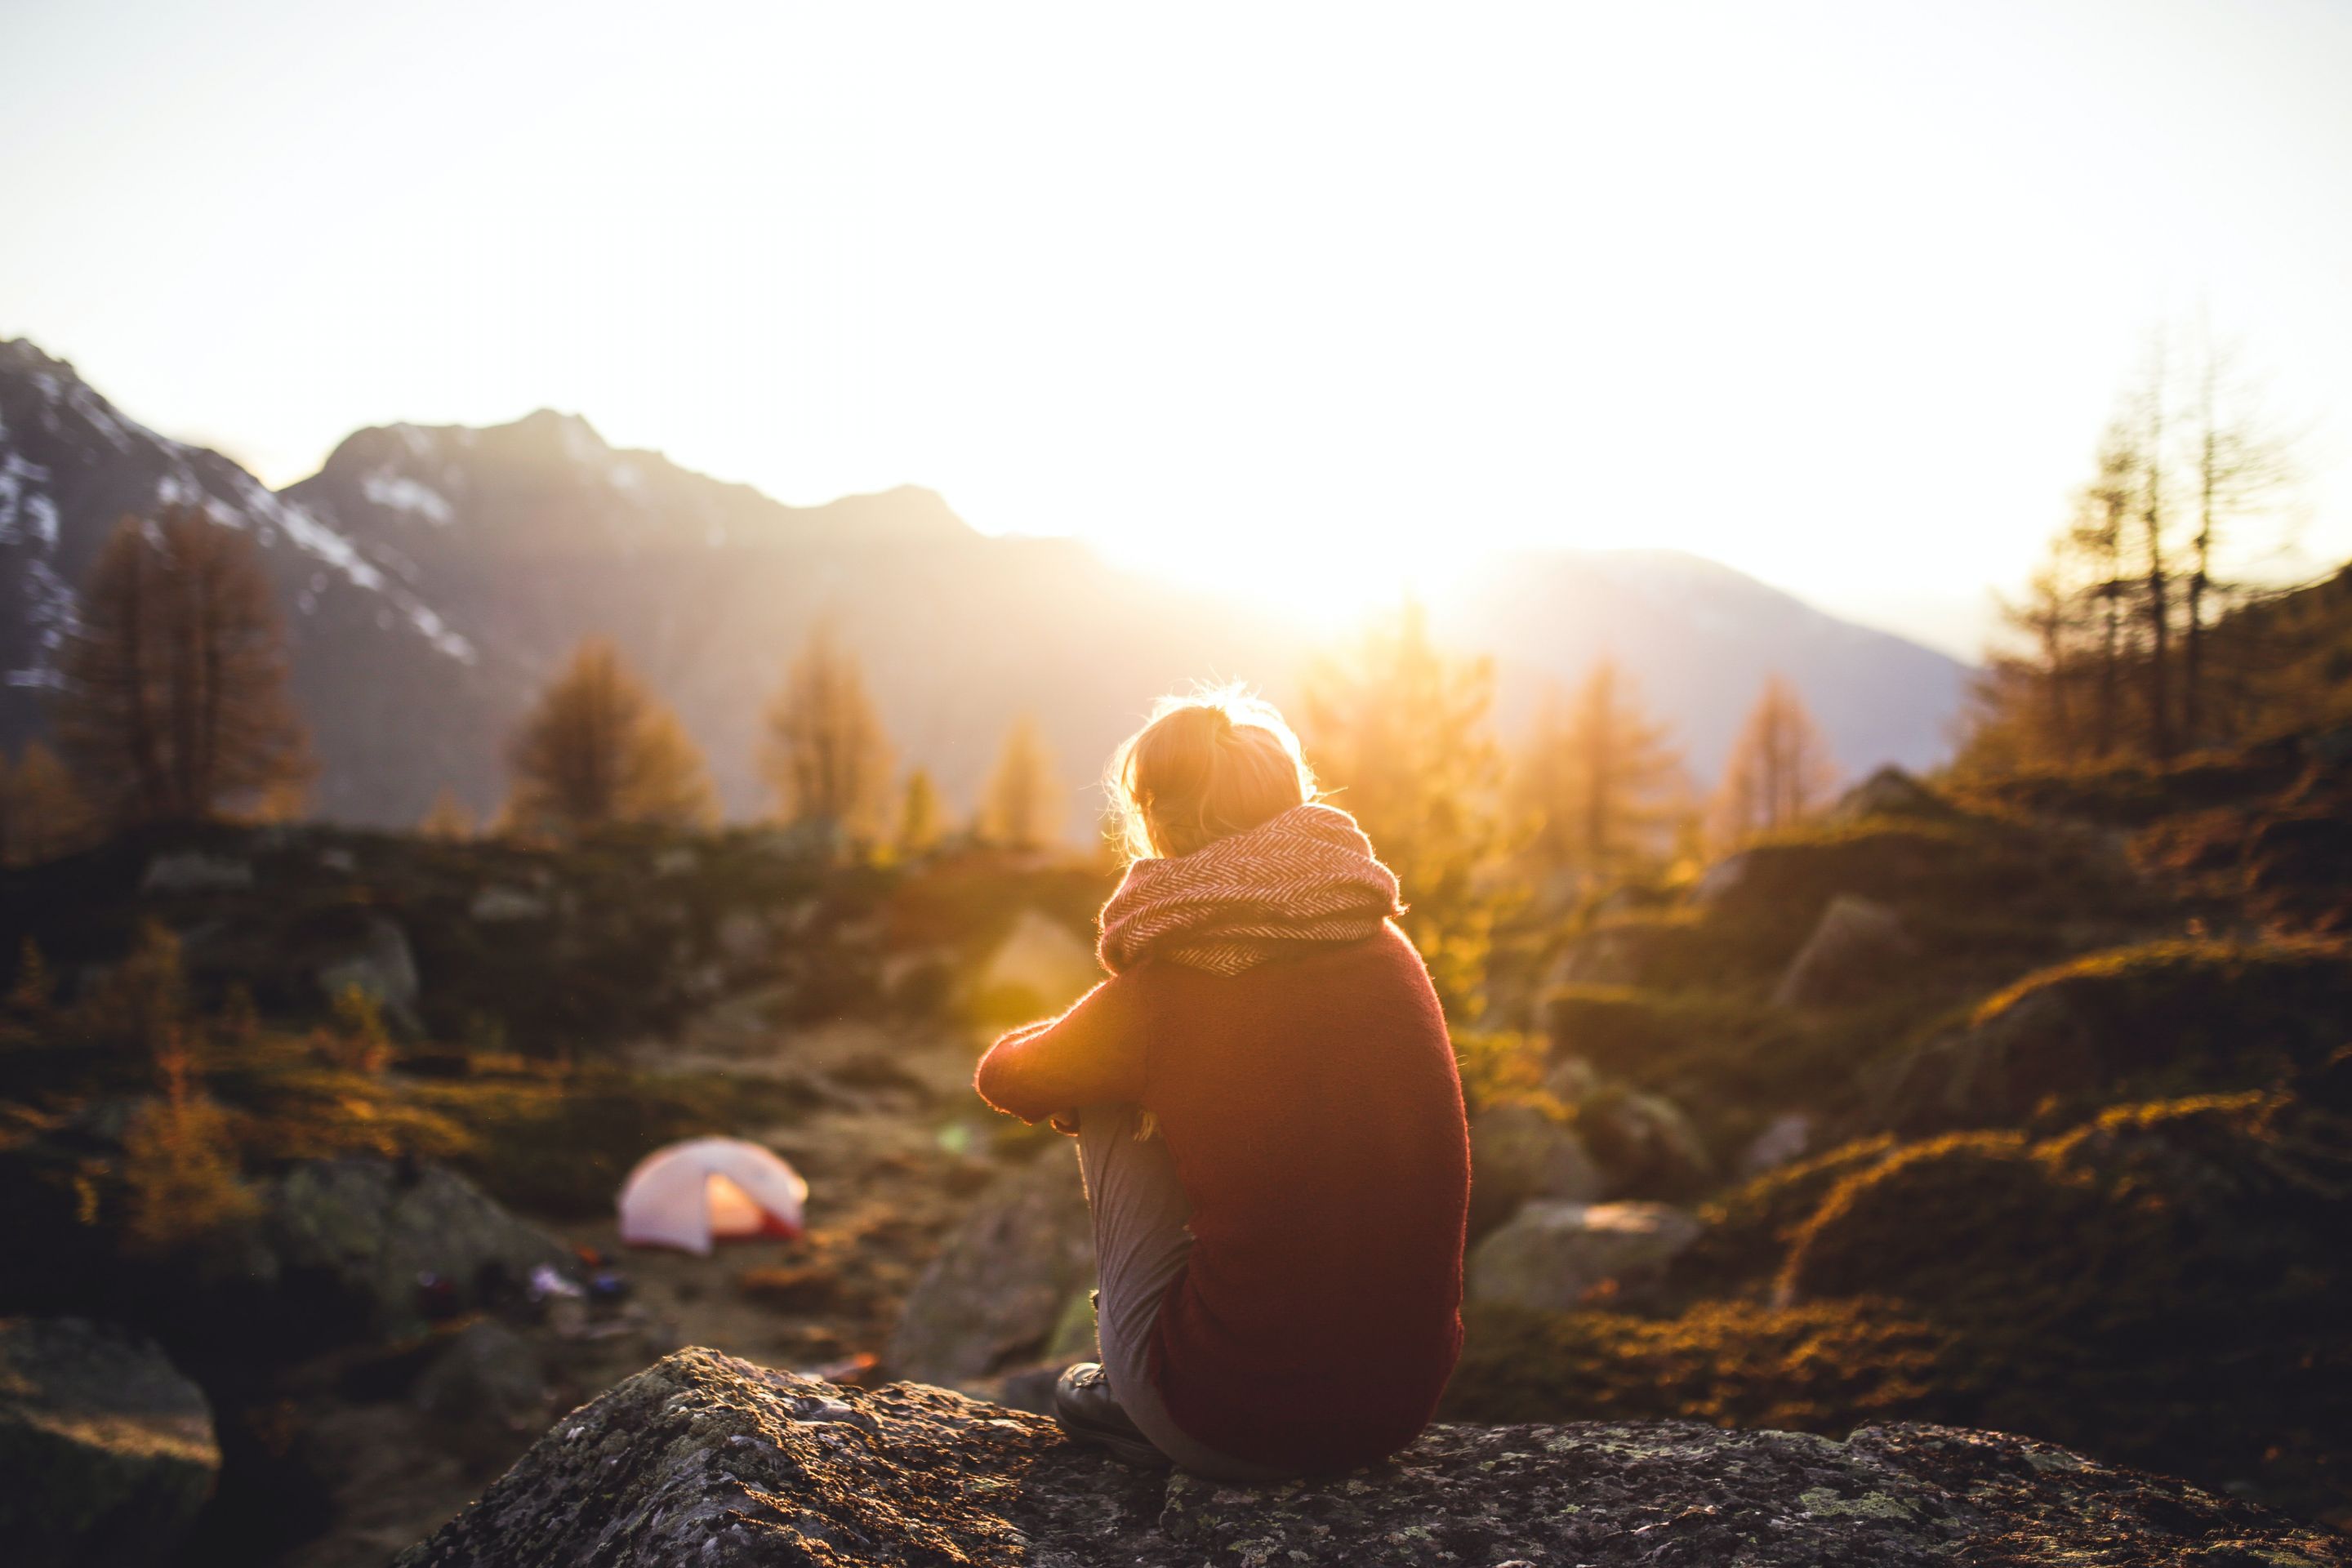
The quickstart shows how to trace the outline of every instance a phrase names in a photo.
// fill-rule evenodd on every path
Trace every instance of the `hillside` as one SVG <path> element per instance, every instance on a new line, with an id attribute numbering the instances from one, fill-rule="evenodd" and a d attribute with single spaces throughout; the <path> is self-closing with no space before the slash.
<path id="1" fill-rule="evenodd" d="M 353 433 L 311 477 L 275 495 L 226 458 L 148 432 L 29 342 L 0 345 L 0 746 L 37 731 L 77 584 L 116 520 L 171 500 L 194 500 L 261 542 L 291 631 L 298 700 L 322 766 L 315 807 L 340 822 L 413 824 L 446 785 L 487 815 L 504 794 L 503 740 L 532 695 L 582 637 L 610 635 L 674 705 L 707 752 L 729 811 L 748 816 L 767 805 L 756 767 L 759 707 L 810 628 L 828 616 L 858 656 L 901 757 L 929 765 L 954 802 L 969 804 L 1013 718 L 1034 711 L 1073 796 L 1069 826 L 1082 826 L 1095 769 L 1154 695 L 1203 677 L 1244 679 L 1287 696 L 1311 647 L 1306 629 L 1243 599 L 1178 588 L 1113 567 L 1074 542 L 979 535 L 934 492 L 910 487 L 802 509 L 604 441 L 583 417 L 543 411 L 494 428 L 394 425 Z M 1717 764 L 1764 673 L 1782 669 L 1804 690 L 1848 772 L 1936 759 L 1964 676 L 1956 662 L 1902 639 L 1847 624 L 1727 568 L 1668 552 L 1548 552 L 1497 559 L 1433 606 L 1440 631 L 1463 648 L 1496 654 L 1506 728 L 1528 709 L 1542 679 L 1572 679 L 1604 649 L 1623 660 L 1704 778 Z"/>
<path id="2" fill-rule="evenodd" d="M 0 342 L 0 743 L 14 748 L 44 724 L 43 700 L 55 684 L 57 650 L 75 615 L 75 593 L 118 518 L 174 501 L 203 505 L 213 517 L 250 532 L 260 547 L 289 627 L 296 697 L 325 767 L 315 804 L 327 815 L 365 819 L 407 805 L 404 792 L 387 799 L 381 781 L 447 775 L 465 763 L 474 735 L 447 717 L 480 711 L 484 691 L 478 651 L 448 627 L 410 584 L 387 573 L 300 506 L 285 502 L 226 457 L 161 437 L 124 416 L 64 363 L 22 340 Z"/>

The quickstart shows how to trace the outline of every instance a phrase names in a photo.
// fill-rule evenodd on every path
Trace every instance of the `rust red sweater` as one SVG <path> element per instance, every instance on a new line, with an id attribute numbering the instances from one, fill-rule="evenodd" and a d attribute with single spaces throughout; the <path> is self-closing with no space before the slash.
<path id="1" fill-rule="evenodd" d="M 992 1105 L 1033 1122 L 1088 1103 L 1137 1102 L 1156 1115 L 1191 1205 L 1194 1250 L 1163 1301 L 1151 1346 L 1151 1369 L 1171 1415 L 1192 1437 L 1237 1458 L 1311 1474 L 1370 1463 L 1407 1445 L 1427 1423 L 1456 1359 L 1469 1163 L 1460 1083 L 1439 1005 L 1417 952 L 1392 925 L 1360 943 L 1314 943 L 1229 977 L 1150 959 L 1100 984 L 1059 1018 L 1013 1032 L 981 1062 L 975 1088 Z"/>

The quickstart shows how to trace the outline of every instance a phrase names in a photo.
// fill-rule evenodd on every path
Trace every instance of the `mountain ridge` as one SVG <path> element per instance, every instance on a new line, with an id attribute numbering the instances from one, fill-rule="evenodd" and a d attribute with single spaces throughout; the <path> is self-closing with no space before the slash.
<path id="1" fill-rule="evenodd" d="M 275 492 L 222 454 L 160 436 L 123 416 L 62 362 L 21 339 L 0 344 L 0 744 L 37 731 L 73 591 L 117 517 L 175 500 L 198 504 L 261 543 L 289 625 L 297 693 L 322 765 L 317 809 L 341 821 L 405 826 L 446 786 L 487 814 L 503 793 L 505 736 L 581 637 L 611 635 L 697 734 L 730 813 L 751 816 L 765 805 L 757 763 L 759 710 L 807 632 L 828 619 L 860 658 L 903 761 L 927 765 L 952 800 L 972 800 L 1008 723 L 1034 710 L 1073 792 L 1157 695 L 1209 674 L 1248 680 L 1284 701 L 1321 638 L 1278 611 L 1122 570 L 1075 539 L 980 534 L 937 491 L 911 484 L 802 508 L 685 468 L 655 450 L 613 447 L 584 416 L 547 408 L 486 427 L 400 422 L 353 430 L 312 474 Z M 1602 650 L 1625 665 L 1703 775 L 1715 770 L 1764 671 L 1789 663 L 1848 770 L 1934 761 L 1966 675 L 1958 662 L 1895 636 L 1844 621 L 1706 557 L 1637 546 L 1607 552 L 1523 550 L 1490 558 L 1430 599 L 1433 628 L 1451 645 L 1496 655 L 1501 721 L 1515 727 L 1547 681 L 1570 681 Z"/>

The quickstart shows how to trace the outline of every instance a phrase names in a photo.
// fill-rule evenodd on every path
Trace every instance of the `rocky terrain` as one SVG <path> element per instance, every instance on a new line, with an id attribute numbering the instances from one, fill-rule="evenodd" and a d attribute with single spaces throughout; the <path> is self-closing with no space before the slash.
<path id="1" fill-rule="evenodd" d="M 1686 1422 L 1435 1427 L 1391 1463 L 1342 1477 L 1245 1489 L 1127 1468 L 1065 1441 L 1050 1421 L 914 1384 L 850 1391 L 697 1349 L 668 1357 L 559 1421 L 473 1508 L 398 1560 L 399 1568 L 522 1568 L 526 1564 L 1031 1564 L 1037 1568 L 1190 1568 L 1202 1563 L 1419 1565 L 1685 1564 L 1860 1568 L 1936 1563 L 2311 1567 L 2352 1563 L 2347 1541 L 2247 1504 L 2018 1438 L 1927 1426 L 1868 1426 L 1843 1441 L 1788 1432 L 1727 1432 Z"/>
<path id="2" fill-rule="evenodd" d="M 14 1244 L 0 1254 L 0 1342 L 96 1334 L 122 1384 L 18 1382 L 13 1430 L 77 1496 L 152 1498 L 149 1562 L 365 1568 L 482 1500 L 430 1561 L 537 1562 L 497 1522 L 572 1476 L 556 1436 L 486 1493 L 559 1413 L 601 1396 L 705 1412 L 634 1457 L 677 1507 L 596 1516 L 653 1538 L 705 1503 L 845 1552 L 858 1531 L 883 1561 L 1066 1561 L 1096 1536 L 1140 1562 L 1454 1551 L 1464 1563 L 1654 1561 L 2326 1562 L 2347 1513 L 2352 983 L 2343 882 L 2325 857 L 2281 854 L 2341 830 L 2347 752 L 2317 736 L 2171 772 L 1944 790 L 1887 774 L 1825 817 L 1673 884 L 1632 884 L 1499 930 L 1481 1025 L 1457 1027 L 1475 1160 L 1465 1350 L 1437 1435 L 1382 1476 L 1234 1496 L 1119 1471 L 1062 1447 L 1037 1420 L 1058 1369 L 1092 1352 L 1090 1237 L 1067 1142 L 992 1115 L 968 1091 L 973 1055 L 996 1026 L 1046 1011 L 1087 984 L 1100 868 L 982 851 L 860 866 L 787 833 L 622 837 L 562 850 L 280 826 L 147 834 L 0 881 L 0 1185 Z M 718 1131 L 765 1142 L 810 1180 L 809 1230 L 691 1257 L 621 1247 L 610 1205 L 630 1165 L 668 1140 Z M 914 1455 L 892 1473 L 761 1470 L 730 1441 L 717 1480 L 689 1438 L 752 1439 L 772 1426 L 829 1464 Z M 177 1430 L 178 1469 L 123 1492 L 115 1455 L 153 1420 Z M 975 1458 L 951 1494 L 914 1471 L 952 1448 Z M 586 1560 L 635 1562 L 618 1535 Z"/>

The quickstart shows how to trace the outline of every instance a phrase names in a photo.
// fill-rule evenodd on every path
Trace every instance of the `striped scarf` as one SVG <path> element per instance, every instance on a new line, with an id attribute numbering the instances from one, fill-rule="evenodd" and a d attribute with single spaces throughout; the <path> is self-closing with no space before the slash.
<path id="1" fill-rule="evenodd" d="M 1312 803 L 1289 809 L 1246 831 L 1218 838 L 1185 857 L 1136 860 L 1102 911 L 1098 958 L 1114 975 L 1150 954 L 1228 976 L 1248 969 L 1298 942 L 1352 942 L 1374 936 L 1385 920 L 1402 912 L 1396 876 L 1377 859 L 1370 841 L 1345 811 Z"/>

